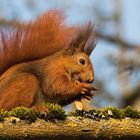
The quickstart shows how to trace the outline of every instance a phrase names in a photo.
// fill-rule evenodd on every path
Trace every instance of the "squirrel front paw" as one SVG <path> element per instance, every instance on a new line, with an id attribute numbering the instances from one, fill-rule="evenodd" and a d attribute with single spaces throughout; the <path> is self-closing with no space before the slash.
<path id="1" fill-rule="evenodd" d="M 97 90 L 94 86 L 88 83 L 79 83 L 78 86 L 79 90 L 78 88 L 79 93 L 83 94 L 90 93 L 90 91 L 95 90 Z"/>

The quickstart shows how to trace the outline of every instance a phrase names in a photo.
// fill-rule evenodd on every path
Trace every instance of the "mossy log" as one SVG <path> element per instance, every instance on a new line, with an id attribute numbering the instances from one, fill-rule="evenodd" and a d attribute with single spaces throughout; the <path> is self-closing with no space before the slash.
<path id="1" fill-rule="evenodd" d="M 25 121 L 21 120 L 15 124 L 11 122 L 8 120 L 5 121 L 0 123 L 0 140 L 3 139 L 33 139 L 38 140 L 36 139 L 42 140 L 40 139 L 47 140 L 79 140 L 106 139 L 140 139 L 140 119 L 135 119 L 127 118 L 119 120 L 120 119 L 113 119 L 111 118 L 107 120 L 102 119 L 98 121 L 92 119 L 86 118 L 79 119 L 78 117 L 69 116 L 63 121 L 59 121 L 57 120 L 53 122 L 40 119 L 38 119 L 34 122 L 30 124 Z"/>

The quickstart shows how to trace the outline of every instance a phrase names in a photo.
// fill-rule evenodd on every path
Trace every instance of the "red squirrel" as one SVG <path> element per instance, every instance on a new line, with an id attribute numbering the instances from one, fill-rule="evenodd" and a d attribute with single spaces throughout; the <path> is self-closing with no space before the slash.
<path id="1" fill-rule="evenodd" d="M 76 100 L 79 100 L 83 98 L 91 98 L 92 94 L 89 92 L 96 89 L 94 87 L 91 83 L 92 83 L 94 79 L 94 74 L 92 65 L 89 57 L 95 46 L 95 38 L 92 24 L 90 23 L 82 27 L 69 26 L 64 23 L 64 19 L 63 14 L 59 11 L 55 10 L 51 10 L 38 17 L 35 21 L 24 24 L 19 25 L 16 30 L 10 31 L 8 36 L 5 32 L 1 32 L 1 39 L 2 45 L 0 49 L 0 109 L 10 110 L 11 109 L 18 106 L 33 107 L 41 105 L 44 102 L 58 103 L 60 105 L 66 105 Z"/>

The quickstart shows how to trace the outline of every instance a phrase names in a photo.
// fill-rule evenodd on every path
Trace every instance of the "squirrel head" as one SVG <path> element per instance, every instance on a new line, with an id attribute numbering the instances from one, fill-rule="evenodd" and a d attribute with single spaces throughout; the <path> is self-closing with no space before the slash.
<path id="1" fill-rule="evenodd" d="M 89 22 L 88 26 L 79 31 L 76 37 L 71 42 L 68 48 L 67 48 L 63 51 L 63 55 L 68 59 L 65 59 L 65 67 L 67 70 L 70 75 L 71 73 L 71 80 L 82 82 L 86 82 L 90 83 L 93 82 L 94 78 L 94 73 L 92 65 L 89 57 L 95 46 L 95 37 L 92 31 L 93 31 L 93 27 Z"/>

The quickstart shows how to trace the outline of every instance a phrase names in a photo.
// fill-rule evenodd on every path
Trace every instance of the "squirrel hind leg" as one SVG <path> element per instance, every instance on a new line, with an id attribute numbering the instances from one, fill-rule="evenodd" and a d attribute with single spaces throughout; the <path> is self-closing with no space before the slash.
<path id="1" fill-rule="evenodd" d="M 5 84 L 1 89 L 0 100 L 0 109 L 10 110 L 11 109 L 18 106 L 22 106 L 29 107 L 33 106 L 38 94 L 40 88 L 39 87 L 39 82 L 37 78 L 33 74 L 27 73 L 18 73 L 20 74 L 13 75 Z"/>

